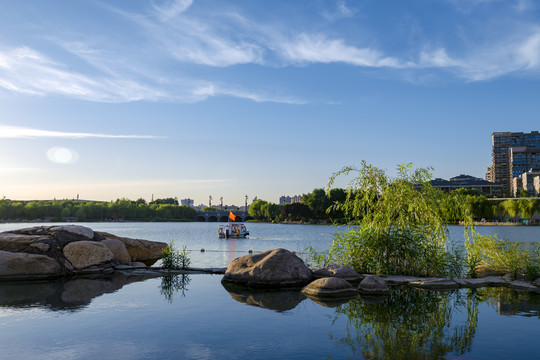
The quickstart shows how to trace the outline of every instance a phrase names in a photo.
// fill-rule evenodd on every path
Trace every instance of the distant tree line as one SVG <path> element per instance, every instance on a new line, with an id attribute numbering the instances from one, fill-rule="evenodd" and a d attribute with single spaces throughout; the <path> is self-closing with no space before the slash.
<path id="1" fill-rule="evenodd" d="M 0 200 L 0 220 L 39 220 L 64 221 L 68 220 L 85 221 L 112 221 L 125 220 L 148 221 L 195 221 L 196 210 L 186 206 L 179 206 L 177 200 L 172 198 L 160 199 L 148 203 L 142 198 L 134 201 L 122 198 L 112 202 L 70 200 L 32 201 L 22 201 Z"/>
<path id="2" fill-rule="evenodd" d="M 279 222 L 286 221 L 319 222 L 324 220 L 339 223 L 358 222 L 362 219 L 357 209 L 344 209 L 342 205 L 347 202 L 351 203 L 355 199 L 361 197 L 362 193 L 336 188 L 326 191 L 320 187 L 307 194 L 303 194 L 301 203 L 279 205 L 262 200 L 257 200 L 251 204 L 248 211 L 251 216 L 258 220 Z M 536 198 L 522 198 L 503 200 L 489 199 L 484 195 L 474 190 L 458 189 L 447 194 L 441 192 L 439 207 L 443 217 L 447 223 L 457 223 L 461 217 L 458 210 L 463 200 L 471 210 L 474 220 L 499 221 L 517 221 L 530 219 L 536 212 L 540 212 L 540 200 Z M 374 202 L 378 201 L 375 197 Z"/>

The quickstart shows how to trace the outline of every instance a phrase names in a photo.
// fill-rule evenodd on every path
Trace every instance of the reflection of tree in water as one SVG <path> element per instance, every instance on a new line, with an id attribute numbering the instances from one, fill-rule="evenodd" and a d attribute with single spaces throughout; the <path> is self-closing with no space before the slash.
<path id="1" fill-rule="evenodd" d="M 501 287 L 499 288 L 488 288 L 478 289 L 478 293 L 482 300 L 490 305 L 501 315 L 516 315 L 528 317 L 536 317 L 540 318 L 540 294 L 532 292 L 520 292 L 510 289 Z"/>
<path id="2" fill-rule="evenodd" d="M 162 276 L 160 287 L 160 293 L 167 299 L 169 303 L 173 302 L 174 295 L 180 290 L 182 297 L 185 297 L 185 292 L 189 290 L 187 287 L 191 280 L 187 274 L 167 274 Z"/>
<path id="3" fill-rule="evenodd" d="M 458 291 L 445 292 L 441 291 L 424 291 L 416 289 L 403 287 L 393 289 L 391 295 L 382 303 L 367 303 L 359 297 L 336 309 L 337 316 L 346 315 L 348 319 L 347 324 L 347 338 L 333 338 L 338 342 L 351 346 L 353 352 L 369 359 L 439 359 L 451 352 L 461 355 L 471 350 L 477 324 L 479 299 L 475 291 L 462 292 Z M 466 311 L 467 317 L 463 324 L 455 324 L 456 320 L 451 316 L 454 310 L 461 312 Z"/>

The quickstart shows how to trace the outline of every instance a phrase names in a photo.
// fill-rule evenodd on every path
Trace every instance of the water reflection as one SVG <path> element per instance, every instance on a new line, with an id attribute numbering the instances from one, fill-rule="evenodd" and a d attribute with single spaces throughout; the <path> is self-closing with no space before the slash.
<path id="1" fill-rule="evenodd" d="M 470 351 L 475 334 L 478 317 L 478 308 L 479 298 L 475 295 L 474 291 L 470 291 L 464 296 L 462 291 L 443 292 L 439 291 L 425 291 L 404 287 L 394 288 L 389 297 L 380 303 L 374 302 L 366 302 L 362 298 L 358 298 L 336 309 L 336 317 L 347 316 L 347 336 L 333 338 L 338 342 L 350 346 L 352 351 L 368 359 L 417 359 L 421 358 L 438 359 L 452 352 L 460 355 Z M 465 309 L 466 319 L 459 321 L 453 318 L 453 311 Z"/>
<path id="2" fill-rule="evenodd" d="M 255 290 L 236 284 L 226 282 L 222 282 L 223 286 L 234 300 L 249 305 L 271 310 L 278 312 L 288 311 L 293 309 L 307 297 L 298 290 L 281 290 L 267 291 Z"/>
<path id="3" fill-rule="evenodd" d="M 167 274 L 162 276 L 160 287 L 160 292 L 171 304 L 176 293 L 180 291 L 183 298 L 188 290 L 187 286 L 188 286 L 191 280 L 188 274 Z"/>
<path id="4" fill-rule="evenodd" d="M 335 341 L 350 347 L 353 352 L 367 359 L 442 359 L 451 353 L 458 356 L 471 352 L 476 332 L 480 304 L 486 303 L 494 308 L 501 315 L 515 315 L 540 317 L 540 295 L 528 292 L 517 292 L 507 288 L 488 288 L 446 291 L 430 291 L 404 287 L 398 287 L 393 289 L 389 297 L 376 302 L 358 297 L 336 309 L 336 319 L 345 316 L 347 321 L 347 329 L 346 336 L 330 336 Z"/>
<path id="5" fill-rule="evenodd" d="M 86 277 L 64 280 L 41 282 L 8 282 L 0 283 L 0 306 L 5 307 L 17 308 L 40 307 L 55 311 L 61 310 L 76 311 L 84 308 L 90 304 L 93 299 L 104 294 L 116 292 L 124 286 L 131 283 L 142 281 L 154 276 L 131 275 L 120 273 L 108 276 L 90 277 Z"/>

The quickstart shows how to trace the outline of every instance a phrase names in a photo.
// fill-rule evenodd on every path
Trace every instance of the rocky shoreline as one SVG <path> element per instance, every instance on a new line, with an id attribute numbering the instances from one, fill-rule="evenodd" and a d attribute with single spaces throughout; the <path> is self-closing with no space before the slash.
<path id="1" fill-rule="evenodd" d="M 462 288 L 505 287 L 520 291 L 529 291 L 540 293 L 540 278 L 532 282 L 512 279 L 508 276 L 489 276 L 473 279 L 426 278 L 394 275 L 382 277 L 366 274 L 359 274 L 348 267 L 337 265 L 330 265 L 314 271 L 308 268 L 295 253 L 284 249 L 269 250 L 259 254 L 243 256 L 233 260 L 227 268 L 205 268 L 165 269 L 151 266 L 163 256 L 161 250 L 168 245 L 161 242 L 127 238 L 101 232 L 95 232 L 89 228 L 77 225 L 64 225 L 62 226 L 39 226 L 0 233 L 0 281 L 23 281 L 48 280 L 98 274 L 109 274 L 118 271 L 136 276 L 145 276 L 150 277 L 180 274 L 223 274 L 223 283 L 253 289 L 299 289 L 305 287 L 306 293 L 326 297 L 339 296 L 352 291 L 346 284 L 351 284 L 357 291 L 371 294 L 386 293 L 388 287 L 400 285 L 432 290 L 445 290 Z M 331 280 L 318 281 L 319 279 L 337 278 L 346 282 Z"/>

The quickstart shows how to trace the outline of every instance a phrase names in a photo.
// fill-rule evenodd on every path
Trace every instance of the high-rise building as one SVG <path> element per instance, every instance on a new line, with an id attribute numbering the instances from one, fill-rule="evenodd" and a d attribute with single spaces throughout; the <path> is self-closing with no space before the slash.
<path id="1" fill-rule="evenodd" d="M 494 132 L 492 135 L 492 166 L 488 168 L 488 174 L 489 180 L 502 185 L 502 190 L 503 194 L 510 194 L 513 192 L 512 183 L 513 178 L 522 174 L 531 168 L 536 168 L 540 167 L 540 157 L 537 155 L 540 154 L 540 134 L 537 130 L 529 133 L 517 132 Z"/>

